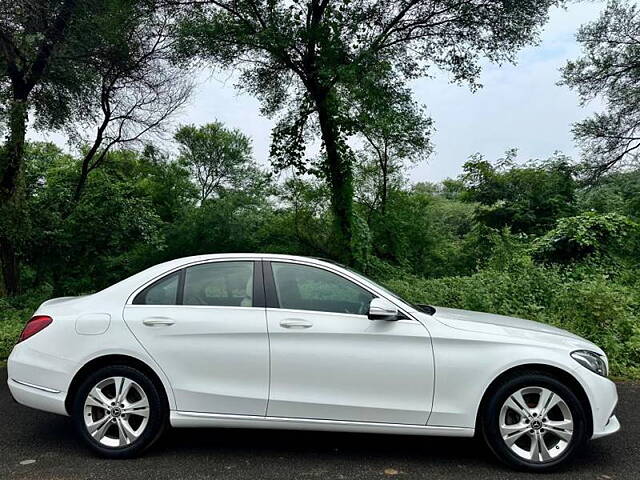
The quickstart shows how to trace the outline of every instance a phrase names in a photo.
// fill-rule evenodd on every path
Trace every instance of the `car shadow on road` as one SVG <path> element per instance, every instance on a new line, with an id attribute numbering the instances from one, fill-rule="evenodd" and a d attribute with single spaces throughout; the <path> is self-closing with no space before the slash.
<path id="1" fill-rule="evenodd" d="M 45 418 L 28 425 L 22 441 L 33 442 L 36 438 L 40 448 L 54 456 L 61 455 L 79 469 L 97 462 L 115 470 L 140 468 L 140 472 L 155 466 L 165 469 L 187 464 L 194 472 L 211 471 L 212 465 L 238 472 L 260 472 L 262 478 L 292 478 L 308 475 L 319 475 L 329 478 L 356 478 L 355 471 L 364 476 L 407 474 L 402 478 L 413 477 L 461 475 L 483 478 L 524 478 L 529 475 L 517 474 L 498 462 L 479 439 L 457 438 L 278 430 L 216 429 L 169 429 L 156 445 L 139 458 L 124 462 L 116 462 L 99 459 L 80 444 L 74 433 L 70 419 L 46 414 L 36 414 Z M 590 442 L 573 463 L 560 469 L 550 477 L 598 478 L 598 474 L 617 471 L 609 442 Z"/>
<path id="2" fill-rule="evenodd" d="M 500 464 L 480 439 L 350 433 L 274 430 L 210 429 L 172 429 L 155 448 L 153 455 L 164 455 L 170 452 L 181 456 L 200 455 L 216 451 L 228 459 L 233 457 L 271 460 L 278 458 L 287 461 L 289 465 L 303 465 L 311 461 L 366 464 L 383 473 L 387 465 L 402 466 L 407 470 L 428 468 L 433 471 L 441 470 L 449 470 L 453 467 L 466 471 L 489 471 L 500 472 L 509 478 L 513 478 L 513 471 Z M 579 472 L 593 472 L 610 466 L 610 456 L 596 444 L 587 445 L 578 455 L 576 461 L 558 470 L 559 475 L 564 471 Z"/>

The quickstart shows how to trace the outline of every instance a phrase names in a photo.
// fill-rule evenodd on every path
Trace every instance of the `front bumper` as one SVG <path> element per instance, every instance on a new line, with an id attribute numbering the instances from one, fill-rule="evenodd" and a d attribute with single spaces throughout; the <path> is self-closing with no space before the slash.
<path id="1" fill-rule="evenodd" d="M 615 433 L 619 431 L 621 427 L 619 422 L 616 416 L 612 415 L 606 425 L 599 431 L 593 433 L 592 439 L 596 439 Z"/>
<path id="2" fill-rule="evenodd" d="M 596 374 L 581 366 L 575 370 L 576 375 L 584 388 L 589 400 L 592 412 L 593 428 L 592 439 L 600 438 L 614 433 L 620 430 L 620 424 L 614 413 L 618 400 L 617 388 L 614 382 Z"/>

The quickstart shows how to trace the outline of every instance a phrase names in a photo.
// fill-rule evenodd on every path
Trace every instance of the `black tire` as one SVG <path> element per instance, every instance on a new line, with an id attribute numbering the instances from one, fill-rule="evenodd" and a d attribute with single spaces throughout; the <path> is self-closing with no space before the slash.
<path id="1" fill-rule="evenodd" d="M 73 400 L 72 413 L 73 424 L 79 436 L 88 447 L 101 456 L 114 459 L 121 459 L 135 457 L 151 446 L 161 435 L 168 422 L 168 410 L 166 403 L 157 386 L 142 372 L 132 367 L 125 365 L 115 365 L 102 368 L 85 378 L 79 387 Z M 99 383 L 113 377 L 122 377 L 134 381 L 142 390 L 148 399 L 149 411 L 146 425 L 137 439 L 124 446 L 108 446 L 101 443 L 89 433 L 84 417 L 90 415 L 85 412 L 85 402 L 91 390 Z M 107 434 L 115 435 L 111 429 Z"/>
<path id="2" fill-rule="evenodd" d="M 530 371 L 506 379 L 494 389 L 485 403 L 481 416 L 481 427 L 484 438 L 491 451 L 504 463 L 518 470 L 540 472 L 552 470 L 570 461 L 576 452 L 580 450 L 588 439 L 588 428 L 587 419 L 584 407 L 574 392 L 559 380 L 543 372 Z M 573 420 L 573 436 L 562 453 L 551 460 L 535 462 L 526 460 L 517 454 L 505 443 L 500 432 L 499 418 L 502 407 L 509 397 L 521 389 L 527 387 L 540 387 L 545 388 L 560 396 L 569 409 Z"/>

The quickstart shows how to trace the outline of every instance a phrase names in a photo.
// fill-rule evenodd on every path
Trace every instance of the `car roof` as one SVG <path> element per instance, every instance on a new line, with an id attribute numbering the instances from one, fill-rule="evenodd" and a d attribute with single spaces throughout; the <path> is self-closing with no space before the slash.
<path id="1" fill-rule="evenodd" d="M 236 252 L 232 253 L 226 253 L 204 254 L 192 256 L 177 258 L 170 262 L 183 263 L 190 263 L 190 261 L 205 261 L 209 259 L 234 258 L 276 259 L 285 259 L 290 260 L 313 261 L 321 263 L 327 263 L 345 268 L 345 266 L 331 259 L 309 256 L 292 255 L 288 254 L 262 253 L 250 252 L 252 253 L 245 253 Z"/>

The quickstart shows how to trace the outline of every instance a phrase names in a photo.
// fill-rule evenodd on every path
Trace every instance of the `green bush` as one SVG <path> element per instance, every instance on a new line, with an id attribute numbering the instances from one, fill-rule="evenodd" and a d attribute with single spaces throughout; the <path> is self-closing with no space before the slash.
<path id="1" fill-rule="evenodd" d="M 578 216 L 559 219 L 556 227 L 543 236 L 536 239 L 533 243 L 533 252 L 536 258 L 543 261 L 555 263 L 567 263 L 581 260 L 591 256 L 615 257 L 620 255 L 633 256 L 634 248 L 637 244 L 639 225 L 625 216 L 615 213 L 599 214 L 595 212 L 585 212 Z"/>
<path id="2" fill-rule="evenodd" d="M 51 290 L 50 286 L 46 285 L 41 288 L 20 296 L 12 298 L 0 298 L 0 360 L 4 360 L 8 357 L 22 330 L 26 322 L 32 315 L 38 306 L 46 299 L 51 297 Z"/>
<path id="3" fill-rule="evenodd" d="M 571 270 L 541 266 L 526 262 L 509 270 L 483 270 L 473 275 L 432 279 L 409 278 L 405 277 L 384 282 L 394 291 L 414 302 L 515 316 L 551 324 L 577 334 L 595 343 L 604 349 L 610 358 L 612 375 L 640 378 L 640 304 L 636 286 L 622 284 L 619 279 L 615 279 L 586 267 L 582 271 L 578 268 Z"/>

